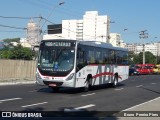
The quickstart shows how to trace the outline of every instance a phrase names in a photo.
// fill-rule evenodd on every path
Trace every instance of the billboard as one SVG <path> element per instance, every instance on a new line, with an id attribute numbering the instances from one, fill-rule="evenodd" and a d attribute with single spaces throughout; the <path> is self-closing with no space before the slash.
<path id="1" fill-rule="evenodd" d="M 52 25 L 48 25 L 48 34 L 55 34 L 62 33 L 62 24 L 56 24 Z"/>

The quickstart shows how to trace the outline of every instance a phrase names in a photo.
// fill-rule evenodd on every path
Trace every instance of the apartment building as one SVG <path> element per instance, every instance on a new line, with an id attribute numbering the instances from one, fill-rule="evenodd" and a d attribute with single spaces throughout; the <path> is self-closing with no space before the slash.
<path id="1" fill-rule="evenodd" d="M 75 20 L 62 20 L 62 33 L 60 34 L 53 35 L 47 34 L 43 36 L 43 39 L 48 39 L 52 38 L 53 40 L 54 36 L 55 36 L 56 39 L 58 35 L 59 36 L 64 39 L 68 39 L 83 40 L 89 40 L 93 41 L 94 40 L 96 41 L 107 42 L 109 43 L 110 25 L 110 20 L 109 16 L 105 15 L 100 15 L 99 16 L 98 11 L 88 11 L 83 15 L 83 19 L 78 20 L 74 19 Z"/>
<path id="2" fill-rule="evenodd" d="M 127 44 L 126 47 L 129 51 L 133 51 L 135 54 L 140 54 L 138 53 L 143 52 L 143 44 Z M 158 50 L 159 52 L 157 45 L 158 44 L 148 43 L 146 44 L 145 45 L 145 52 L 148 51 L 152 53 L 153 55 L 157 56 L 158 54 Z"/>

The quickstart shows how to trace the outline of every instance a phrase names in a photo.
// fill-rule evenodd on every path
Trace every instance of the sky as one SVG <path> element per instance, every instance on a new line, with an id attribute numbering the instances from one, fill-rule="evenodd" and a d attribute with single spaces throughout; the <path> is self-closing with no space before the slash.
<path id="1" fill-rule="evenodd" d="M 1 0 L 0 9 L 0 41 L 7 38 L 11 38 L 26 37 L 26 31 L 22 28 L 25 28 L 30 19 L 28 18 L 33 18 L 34 21 L 38 23 L 39 19 L 34 17 L 43 16 L 41 17 L 46 18 L 53 23 L 58 24 L 62 23 L 62 20 L 79 19 L 83 19 L 83 15 L 84 15 L 86 11 L 98 11 L 98 15 L 105 15 L 110 16 L 111 21 L 110 28 L 110 33 L 116 33 L 121 34 L 121 38 L 124 42 L 129 43 L 142 43 L 143 40 L 139 38 L 139 32 L 147 29 L 146 33 L 148 33 L 148 38 L 144 39 L 145 43 L 160 42 L 160 13 L 159 15 L 160 7 L 160 0 Z M 43 20 L 39 23 L 41 23 L 43 27 L 43 31 L 47 30 L 47 25 L 51 23 L 48 23 Z M 58 4 L 64 2 L 64 4 L 60 5 Z M 25 17 L 27 19 L 21 19 Z M 10 28 L 14 26 L 16 28 Z M 5 26 L 11 26 L 10 27 Z"/>

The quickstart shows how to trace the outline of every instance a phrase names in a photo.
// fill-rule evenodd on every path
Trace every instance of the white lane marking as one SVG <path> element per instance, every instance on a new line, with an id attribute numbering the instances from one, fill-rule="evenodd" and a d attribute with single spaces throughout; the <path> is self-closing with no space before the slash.
<path id="1" fill-rule="evenodd" d="M 157 98 L 156 98 L 152 100 L 139 104 L 132 107 L 128 108 L 124 110 L 121 111 L 127 111 L 135 108 L 140 106 L 154 101 L 160 99 L 160 97 L 159 97 Z"/>
<path id="2" fill-rule="evenodd" d="M 92 93 L 90 94 L 80 95 L 83 96 L 90 96 L 95 94 L 96 93 Z"/>
<path id="3" fill-rule="evenodd" d="M 95 106 L 95 104 L 91 104 L 87 105 L 75 108 L 73 109 L 78 110 L 83 109 Z"/>
<path id="4" fill-rule="evenodd" d="M 139 87 L 138 88 L 143 86 L 144 85 L 140 85 L 135 87 Z"/>
<path id="5" fill-rule="evenodd" d="M 28 107 L 40 105 L 48 103 L 49 102 L 41 102 L 43 103 L 39 103 L 27 105 L 21 106 L 22 107 Z"/>
<path id="6" fill-rule="evenodd" d="M 12 99 L 8 99 L 0 100 L 0 102 L 10 101 L 22 99 L 23 98 L 10 98 Z"/>
<path id="7" fill-rule="evenodd" d="M 125 88 L 120 88 L 118 89 L 114 89 L 117 91 L 123 90 Z"/>
<path id="8" fill-rule="evenodd" d="M 155 85 L 157 83 L 152 83 L 150 84 Z"/>

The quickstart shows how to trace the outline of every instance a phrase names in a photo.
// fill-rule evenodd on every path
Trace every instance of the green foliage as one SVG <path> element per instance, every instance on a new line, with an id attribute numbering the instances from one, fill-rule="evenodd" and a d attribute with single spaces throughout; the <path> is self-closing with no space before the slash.
<path id="1" fill-rule="evenodd" d="M 132 61 L 131 59 L 130 64 L 142 64 L 143 62 L 143 53 L 142 52 L 137 55 L 129 53 L 129 61 L 132 56 Z M 156 58 L 152 53 L 147 51 L 146 53 L 145 51 L 145 63 L 149 63 L 156 64 Z"/>
<path id="2" fill-rule="evenodd" d="M 160 64 L 160 56 L 158 56 L 157 59 L 157 64 Z"/>
<path id="3" fill-rule="evenodd" d="M 20 45 L 14 47 L 13 48 L 7 47 L 3 48 L 5 49 L 0 50 L 0 57 L 6 59 L 19 59 L 28 60 L 32 60 L 33 57 L 32 50 L 28 48 L 24 48 Z"/>
<path id="4" fill-rule="evenodd" d="M 133 59 L 135 55 L 134 52 L 130 51 L 129 50 L 128 59 L 129 64 L 134 64 Z"/>
<path id="5" fill-rule="evenodd" d="M 15 42 L 20 43 L 20 38 L 9 38 L 2 40 L 6 43 Z"/>

